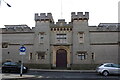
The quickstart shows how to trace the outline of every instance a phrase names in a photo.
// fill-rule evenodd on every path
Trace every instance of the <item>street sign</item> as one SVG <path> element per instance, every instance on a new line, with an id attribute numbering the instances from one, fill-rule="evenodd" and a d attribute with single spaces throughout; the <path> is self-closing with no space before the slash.
<path id="1" fill-rule="evenodd" d="M 22 47 L 20 47 L 19 51 L 20 49 L 20 55 L 25 55 L 26 53 L 25 54 L 26 49 L 23 45 Z"/>
<path id="2" fill-rule="evenodd" d="M 21 63 L 20 76 L 22 77 L 23 70 L 22 72 L 23 68 L 23 55 L 27 54 L 25 53 L 26 49 L 23 45 L 21 48 L 20 46 L 19 52 L 20 50 L 20 54 L 22 59 L 20 60 L 22 60 Z"/>
<path id="3" fill-rule="evenodd" d="M 20 52 L 20 55 L 25 55 L 27 53 L 23 52 Z"/>
<path id="4" fill-rule="evenodd" d="M 26 48 L 22 46 L 20 49 L 20 52 L 25 52 L 26 50 Z"/>

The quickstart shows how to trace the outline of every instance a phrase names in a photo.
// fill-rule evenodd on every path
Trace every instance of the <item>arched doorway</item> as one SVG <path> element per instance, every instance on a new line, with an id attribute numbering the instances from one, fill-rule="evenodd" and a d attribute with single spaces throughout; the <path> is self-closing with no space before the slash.
<path id="1" fill-rule="evenodd" d="M 58 51 L 57 49 L 56 56 L 56 67 L 59 68 L 66 68 L 67 66 L 67 51 L 63 49 L 59 49 Z"/>

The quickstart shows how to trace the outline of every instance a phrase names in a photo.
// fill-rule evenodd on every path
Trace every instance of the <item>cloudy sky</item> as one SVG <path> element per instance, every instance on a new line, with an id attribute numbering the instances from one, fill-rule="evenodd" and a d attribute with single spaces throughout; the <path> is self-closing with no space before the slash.
<path id="1" fill-rule="evenodd" d="M 117 23 L 118 21 L 118 4 L 119 0 L 5 0 L 1 0 L 0 11 L 0 27 L 4 27 L 4 25 L 13 25 L 26 24 L 31 27 L 33 27 L 35 26 L 34 17 L 34 13 L 47 13 L 51 12 L 53 16 L 55 22 L 59 21 L 57 20 L 63 18 L 67 21 L 65 22 L 70 22 L 71 20 L 71 12 L 89 12 L 90 16 L 89 21 L 89 25 L 98 25 L 100 23 Z M 5 3 L 4 1 L 5 1 L 11 5 L 13 7 L 8 7 Z M 62 15 L 61 17 L 61 13 L 62 11 Z M 62 5 L 61 3 L 62 1 Z"/>

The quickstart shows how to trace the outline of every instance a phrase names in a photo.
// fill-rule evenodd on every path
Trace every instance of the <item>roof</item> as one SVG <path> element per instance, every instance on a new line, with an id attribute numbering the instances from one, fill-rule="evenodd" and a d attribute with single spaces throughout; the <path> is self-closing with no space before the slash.
<path id="1" fill-rule="evenodd" d="M 17 27 L 22 28 L 28 27 L 28 26 L 24 24 L 22 25 L 3 25 L 7 28 L 19 28 Z"/>
<path id="2" fill-rule="evenodd" d="M 108 26 L 115 27 L 119 27 L 120 25 L 120 23 L 101 23 L 97 26 L 100 27 L 110 27 Z"/>

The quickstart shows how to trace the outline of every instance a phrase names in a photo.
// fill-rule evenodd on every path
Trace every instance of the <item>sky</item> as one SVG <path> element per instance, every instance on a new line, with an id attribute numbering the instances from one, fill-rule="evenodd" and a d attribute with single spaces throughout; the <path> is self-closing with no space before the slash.
<path id="1" fill-rule="evenodd" d="M 119 0 L 5 0 L 1 0 L 0 11 L 0 28 L 4 28 L 4 25 L 16 25 L 25 24 L 29 26 L 30 27 L 35 27 L 34 14 L 37 13 L 52 13 L 54 21 L 57 22 L 59 18 L 60 19 L 65 19 L 66 22 L 70 22 L 71 20 L 71 12 L 89 12 L 89 25 L 92 26 L 99 25 L 99 23 L 117 23 L 118 21 L 118 4 Z M 4 1 L 5 1 L 11 5 L 13 7 L 8 7 L 5 3 Z M 61 14 L 62 12 L 62 16 Z"/>

